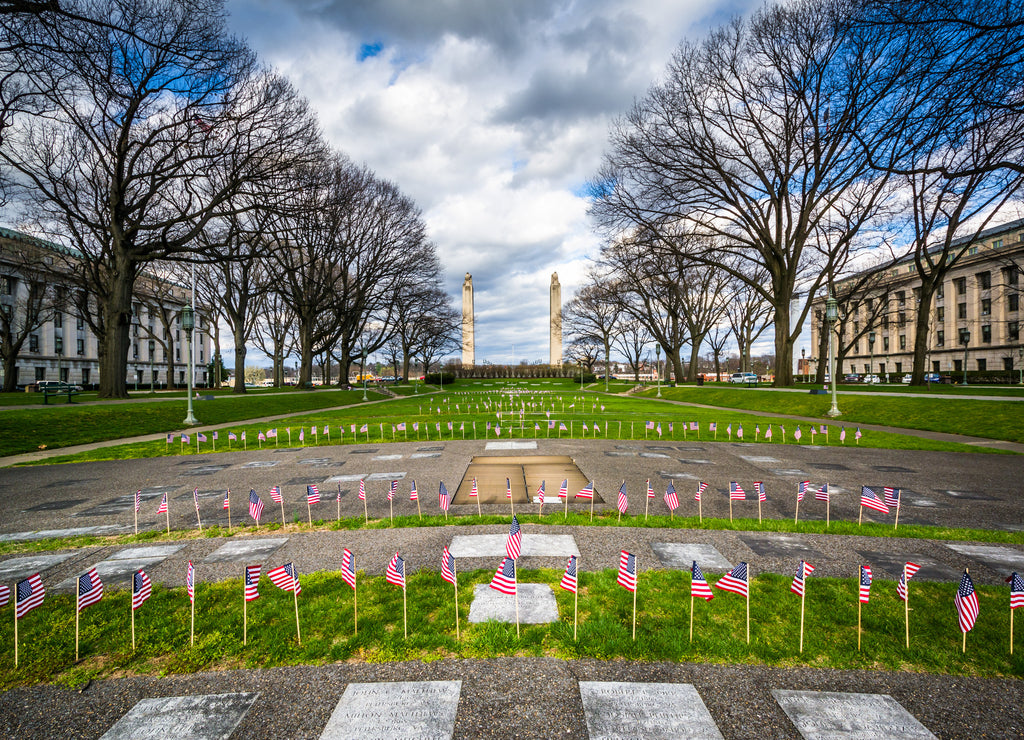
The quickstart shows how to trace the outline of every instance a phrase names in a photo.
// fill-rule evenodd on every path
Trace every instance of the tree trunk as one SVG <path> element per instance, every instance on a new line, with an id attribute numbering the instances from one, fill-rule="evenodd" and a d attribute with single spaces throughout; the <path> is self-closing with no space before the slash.
<path id="1" fill-rule="evenodd" d="M 675 347 L 670 353 L 666 348 L 666 360 L 671 361 L 674 374 L 677 379 L 685 377 L 682 363 L 680 355 L 680 347 Z"/>
<path id="2" fill-rule="evenodd" d="M 103 324 L 105 331 L 101 340 L 102 348 L 99 359 L 99 398 L 128 398 L 126 382 L 127 355 L 130 344 L 130 332 L 132 298 L 134 279 L 134 266 L 129 258 L 116 254 L 114 258 L 115 264 L 111 271 L 109 293 L 103 307 Z"/>
<path id="3" fill-rule="evenodd" d="M 245 380 L 245 362 L 247 351 L 244 340 L 241 336 L 241 333 L 237 328 L 233 335 L 235 363 L 235 374 L 232 394 L 242 394 L 246 393 Z"/>
<path id="4" fill-rule="evenodd" d="M 923 280 L 920 289 L 919 302 L 917 306 L 916 329 L 915 333 L 913 367 L 911 385 L 925 385 L 924 374 L 929 371 L 926 367 L 926 358 L 928 347 L 928 339 L 930 327 L 930 312 L 934 289 L 933 284 Z"/>
<path id="5" fill-rule="evenodd" d="M 3 392 L 10 393 L 16 391 L 16 372 L 17 352 L 13 352 L 4 357 L 3 362 L 4 371 Z"/>
<path id="6" fill-rule="evenodd" d="M 776 371 L 772 387 L 787 387 L 793 385 L 792 354 L 794 343 L 790 336 L 790 318 L 788 306 L 781 306 L 775 305 L 775 327 Z"/>
<path id="7" fill-rule="evenodd" d="M 699 349 L 703 341 L 703 336 L 699 337 L 694 337 L 691 342 L 691 347 L 689 367 L 688 373 L 686 377 L 687 381 L 695 382 L 697 378 L 697 372 L 699 361 Z M 677 375 L 677 379 L 681 377 Z"/>
<path id="8" fill-rule="evenodd" d="M 222 361 L 221 358 L 219 335 L 219 325 L 217 321 L 212 322 L 214 349 L 214 353 L 210 365 L 212 369 L 212 384 L 208 383 L 208 386 L 218 389 L 221 388 L 222 383 L 221 378 L 221 370 L 220 365 Z"/>
<path id="9" fill-rule="evenodd" d="M 303 388 L 312 381 L 311 377 L 313 357 L 313 350 L 312 346 L 313 342 L 313 330 L 312 325 L 308 322 L 302 322 L 299 328 L 300 352 L 300 365 L 299 376 L 297 380 L 298 387 Z"/>

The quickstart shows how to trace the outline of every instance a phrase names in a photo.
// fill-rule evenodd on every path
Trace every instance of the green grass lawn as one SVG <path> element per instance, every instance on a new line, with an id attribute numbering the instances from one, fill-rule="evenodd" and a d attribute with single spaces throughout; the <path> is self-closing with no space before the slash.
<path id="1" fill-rule="evenodd" d="M 848 394 L 840 397 L 837 404 L 843 415 L 834 423 L 855 424 L 874 424 L 959 434 L 1024 443 L 1024 407 L 1017 402 L 957 398 L 939 399 Z M 805 416 L 828 421 L 826 413 L 831 405 L 831 396 L 816 395 L 741 388 L 733 388 L 718 385 L 704 387 L 684 386 L 662 389 L 663 399 L 711 405 L 719 407 Z M 650 398 L 657 391 L 647 390 L 641 395 Z"/>
<path id="2" fill-rule="evenodd" d="M 557 598 L 558 622 L 523 626 L 518 638 L 514 623 L 469 624 L 467 620 L 474 585 L 489 583 L 493 570 L 459 572 L 459 638 L 456 634 L 454 592 L 436 571 L 420 570 L 422 563 L 408 563 L 408 637 L 404 636 L 402 590 L 378 578 L 358 577 L 358 635 L 354 621 L 353 593 L 335 571 L 303 574 L 298 563 L 302 588 L 298 603 L 302 640 L 297 639 L 294 597 L 262 579 L 259 599 L 248 603 L 248 645 L 243 645 L 242 579 L 204 584 L 201 563 L 197 571 L 195 645 L 190 645 L 190 610 L 184 588 L 154 587 L 153 596 L 135 612 L 136 647 L 132 649 L 128 592 L 107 584 L 103 601 L 84 610 L 80 618 L 80 662 L 75 662 L 74 596 L 48 595 L 43 605 L 19 620 L 19 668 L 13 668 L 13 620 L 0 623 L 0 649 L 10 658 L 0 663 L 0 690 L 43 682 L 75 686 L 90 679 L 129 674 L 165 675 L 213 669 L 252 668 L 351 661 L 374 662 L 510 656 L 710 662 L 914 671 L 993 677 L 1024 677 L 1024 649 L 1008 655 L 1008 589 L 979 585 L 980 616 L 963 652 L 953 601 L 956 583 L 914 582 L 911 589 L 910 648 L 904 646 L 904 611 L 892 581 L 876 581 L 861 614 L 861 650 L 857 650 L 857 580 L 808 578 L 803 651 L 799 651 L 800 599 L 789 591 L 791 577 L 762 573 L 751 579 L 750 644 L 746 642 L 746 604 L 740 596 L 717 590 L 712 602 L 689 599 L 690 577 L 687 571 L 649 571 L 639 573 L 635 641 L 632 637 L 633 595 L 616 584 L 615 570 L 581 573 L 577 638 L 573 636 L 574 596 L 558 587 L 560 570 L 523 570 L 519 582 L 550 584 Z M 692 608 L 693 640 L 689 635 Z"/>

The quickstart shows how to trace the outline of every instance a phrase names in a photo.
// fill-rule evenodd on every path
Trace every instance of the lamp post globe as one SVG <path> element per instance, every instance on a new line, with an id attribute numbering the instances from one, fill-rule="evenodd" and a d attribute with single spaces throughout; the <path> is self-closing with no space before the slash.
<path id="1" fill-rule="evenodd" d="M 834 341 L 835 325 L 839 318 L 838 303 L 830 291 L 826 303 L 826 318 L 829 328 L 829 364 L 832 389 L 832 398 L 831 407 L 827 413 L 830 417 L 835 418 L 841 414 L 837 406 L 836 375 L 834 348 Z"/>

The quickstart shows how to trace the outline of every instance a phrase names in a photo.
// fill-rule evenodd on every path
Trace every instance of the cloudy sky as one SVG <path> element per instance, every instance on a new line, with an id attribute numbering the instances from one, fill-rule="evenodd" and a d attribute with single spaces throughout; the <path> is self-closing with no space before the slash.
<path id="1" fill-rule="evenodd" d="M 753 5 L 749 0 L 228 0 L 233 32 L 245 37 L 266 62 L 278 68 L 310 99 L 331 144 L 396 183 L 419 204 L 443 264 L 449 289 L 458 307 L 464 273 L 472 273 L 475 290 L 477 362 L 548 361 L 548 291 L 552 272 L 558 272 L 565 303 L 574 295 L 600 245 L 588 221 L 585 186 L 599 166 L 610 122 L 661 76 L 674 48 L 685 38 L 699 36 Z"/>

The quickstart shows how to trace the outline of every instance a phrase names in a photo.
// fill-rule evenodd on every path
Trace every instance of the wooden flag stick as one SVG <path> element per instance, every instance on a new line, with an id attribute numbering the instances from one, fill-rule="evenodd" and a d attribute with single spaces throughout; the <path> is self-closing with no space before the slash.
<path id="1" fill-rule="evenodd" d="M 734 521 L 733 520 L 733 515 L 732 496 L 730 492 L 729 502 L 730 518 L 730 522 Z"/>
<path id="2" fill-rule="evenodd" d="M 417 497 L 417 509 L 419 518 L 422 519 L 421 507 L 420 506 L 419 497 Z M 479 497 L 477 497 L 478 499 L 477 504 L 478 502 L 478 515 L 479 513 Z"/>
<path id="3" fill-rule="evenodd" d="M 693 629 L 693 620 L 694 598 L 692 591 L 692 579 L 691 582 L 691 589 L 690 610 L 689 639 L 692 643 Z"/>
<path id="4" fill-rule="evenodd" d="M 229 496 L 228 501 L 229 505 L 227 510 L 228 512 L 228 523 L 229 533 L 231 529 L 231 515 L 230 502 L 230 498 Z"/>
<path id="5" fill-rule="evenodd" d="M 341 490 L 340 481 L 338 487 L 338 493 L 336 498 L 337 508 L 337 520 L 340 521 L 340 506 Z"/>
<path id="6" fill-rule="evenodd" d="M 15 667 L 17 667 L 19 662 L 18 639 L 18 630 L 17 607 L 17 598 L 16 587 L 14 601 L 15 601 L 14 618 L 14 632 L 15 654 Z M 134 623 L 133 625 L 133 647 L 134 645 Z"/>
<path id="7" fill-rule="evenodd" d="M 905 636 L 906 648 L 909 648 L 909 578 L 907 578 L 907 570 L 905 564 L 903 572 L 903 576 L 905 588 Z"/>
<path id="8" fill-rule="evenodd" d="M 748 569 L 747 582 L 748 580 L 748 592 L 746 600 L 746 639 L 748 645 L 750 642 L 750 595 L 751 587 L 750 583 L 751 579 Z"/>
<path id="9" fill-rule="evenodd" d="M 285 513 L 283 505 L 283 493 L 281 496 L 281 500 L 280 504 L 282 519 L 282 527 L 286 526 L 285 525 Z"/>
<path id="10" fill-rule="evenodd" d="M 134 532 L 136 536 L 138 533 L 138 508 L 133 506 L 134 510 Z"/>
<path id="11" fill-rule="evenodd" d="M 636 569 L 637 577 L 637 581 L 634 586 L 633 595 L 633 613 L 632 636 L 632 640 L 635 641 L 636 617 L 636 604 L 639 579 L 638 577 L 639 569 L 637 560 L 634 557 L 634 562 Z M 692 608 L 691 610 L 691 616 L 692 614 Z"/>
<path id="12" fill-rule="evenodd" d="M 758 493 L 758 513 L 759 525 L 762 521 L 762 515 L 761 502 L 760 493 Z"/>
<path id="13" fill-rule="evenodd" d="M 404 636 L 407 640 L 407 590 L 405 585 L 403 585 L 403 618 Z"/>
<path id="14" fill-rule="evenodd" d="M 514 499 L 510 494 L 509 498 L 511 514 L 513 516 L 515 516 L 514 511 Z"/>
<path id="15" fill-rule="evenodd" d="M 830 494 L 829 498 L 826 502 L 826 527 L 828 528 L 830 525 Z"/>
<path id="16" fill-rule="evenodd" d="M 131 618 L 132 646 L 133 652 L 135 649 L 135 631 L 134 606 L 132 602 L 134 593 L 134 576 L 133 574 L 131 585 L 129 591 L 129 603 Z"/>
<path id="17" fill-rule="evenodd" d="M 800 501 L 799 499 L 799 495 L 798 495 L 795 512 L 794 523 L 795 524 L 799 523 L 798 522 L 799 506 Z"/>
<path id="18" fill-rule="evenodd" d="M 298 581 L 297 577 L 294 577 L 292 585 L 295 613 L 296 618 L 297 638 L 298 644 L 301 645 L 301 636 L 297 598 L 297 593 Z M 293 573 L 295 573 L 294 566 L 293 567 Z"/>
<path id="19" fill-rule="evenodd" d="M 169 507 L 168 505 L 166 512 L 165 510 L 166 526 L 167 532 L 169 535 Z"/>
<path id="20" fill-rule="evenodd" d="M 805 599 L 805 595 L 807 587 L 807 581 L 806 574 L 804 574 L 804 592 L 801 596 L 801 608 L 800 629 L 799 648 L 799 652 L 802 653 L 804 626 Z"/>
<path id="21" fill-rule="evenodd" d="M 703 524 L 702 523 L 702 498 L 698 500 L 698 505 L 699 523 Z M 670 520 L 674 519 L 674 509 L 670 513 Z"/>
<path id="22" fill-rule="evenodd" d="M 194 635 L 195 613 L 195 582 L 193 579 L 193 597 L 191 600 L 191 613 L 190 636 L 190 644 L 194 647 Z"/>
<path id="23" fill-rule="evenodd" d="M 894 530 L 898 529 L 898 524 L 901 505 L 902 499 L 902 492 L 900 489 L 899 493 L 899 497 L 897 500 L 897 509 L 895 517 Z"/>
<path id="24" fill-rule="evenodd" d="M 1013 613 L 1014 611 L 1011 607 L 1010 612 L 1010 655 L 1014 654 L 1013 653 L 1013 641 L 1014 643 L 1013 634 Z"/>
<path id="25" fill-rule="evenodd" d="M 307 503 L 308 519 L 310 527 L 312 527 L 311 512 L 311 507 L 308 496 L 307 494 Z"/>
<path id="26" fill-rule="evenodd" d="M 862 526 L 863 510 L 863 505 L 859 506 L 859 511 L 858 526 Z"/>
<path id="27" fill-rule="evenodd" d="M 353 588 L 353 597 L 354 619 L 354 636 L 358 636 L 358 618 L 357 595 L 357 588 Z"/>
<path id="28" fill-rule="evenodd" d="M 580 560 L 577 556 L 576 563 L 576 587 L 574 590 L 574 643 L 577 639 L 578 609 L 578 594 L 580 577 L 581 573 L 580 568 Z M 1011 614 L 1011 653 L 1012 651 L 1012 612 Z"/>
<path id="29" fill-rule="evenodd" d="M 460 638 L 459 614 L 458 599 L 458 591 L 457 570 L 457 566 L 453 557 L 452 561 L 453 563 L 453 574 L 455 598 L 455 622 L 456 626 L 457 640 L 461 639 Z"/>
<path id="30" fill-rule="evenodd" d="M 393 527 L 393 497 L 389 500 L 390 518 L 390 523 Z"/>
<path id="31" fill-rule="evenodd" d="M 80 596 L 78 593 L 76 587 L 76 598 L 75 631 L 75 643 L 76 655 L 75 662 L 77 663 L 79 659 L 79 612 L 80 614 L 79 603 Z M 1011 655 L 1012 653 L 1012 610 L 1011 612 Z"/>
<path id="32" fill-rule="evenodd" d="M 645 520 L 646 522 L 648 518 L 648 514 L 650 497 L 646 495 L 646 491 L 645 493 Z"/>
<path id="33" fill-rule="evenodd" d="M 520 636 L 520 623 L 519 612 L 518 589 L 518 569 L 516 560 L 513 560 L 514 580 L 514 593 L 516 613 L 517 640 Z"/>
<path id="34" fill-rule="evenodd" d="M 567 513 L 568 499 L 569 495 L 567 490 L 564 499 L 564 508 L 565 506 L 564 515 L 564 519 L 567 520 Z"/>
<path id="35" fill-rule="evenodd" d="M 242 584 L 243 586 L 243 645 L 247 645 L 247 600 L 245 594 L 245 578 L 243 574 Z"/>
<path id="36" fill-rule="evenodd" d="M 596 494 L 596 490 L 592 492 L 591 498 L 590 513 L 590 521 L 593 522 L 594 505 L 594 501 Z"/>
<path id="37" fill-rule="evenodd" d="M 364 500 L 364 521 L 368 523 L 367 499 L 364 496 L 363 502 Z"/>

